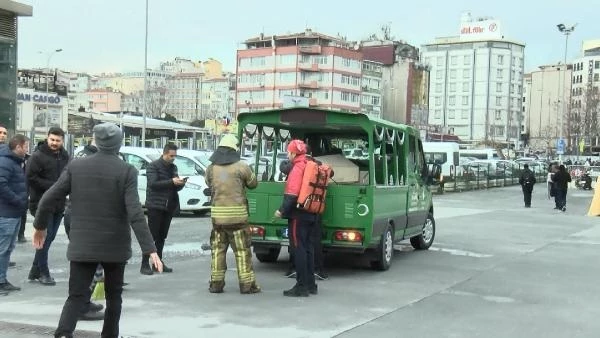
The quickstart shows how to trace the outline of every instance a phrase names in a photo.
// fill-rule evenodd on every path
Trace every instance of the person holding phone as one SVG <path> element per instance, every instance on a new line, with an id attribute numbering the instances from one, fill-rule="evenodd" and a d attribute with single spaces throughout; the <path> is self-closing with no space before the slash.
<path id="1" fill-rule="evenodd" d="M 179 200 L 178 193 L 185 185 L 187 178 L 180 178 L 174 161 L 177 155 L 177 146 L 173 144 L 168 144 L 164 147 L 162 156 L 158 159 L 150 163 L 146 171 L 147 180 L 146 203 L 148 219 L 148 224 L 154 240 L 158 255 L 163 261 L 163 250 L 170 226 L 173 215 L 179 206 Z M 148 255 L 143 255 L 141 264 L 140 273 L 146 275 L 152 275 L 155 270 L 150 267 Z M 171 267 L 167 267 L 163 262 L 163 272 L 169 273 L 174 271 Z"/>

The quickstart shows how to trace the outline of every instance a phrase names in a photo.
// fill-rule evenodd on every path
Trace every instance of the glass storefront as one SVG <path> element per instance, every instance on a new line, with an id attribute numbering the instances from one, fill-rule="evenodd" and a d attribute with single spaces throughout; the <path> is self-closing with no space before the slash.
<path id="1" fill-rule="evenodd" d="M 4 38 L 0 36 L 0 123 L 6 126 L 11 131 L 15 131 L 16 115 L 16 104 L 17 86 L 16 82 L 17 76 L 17 50 L 16 41 L 8 38 Z"/>

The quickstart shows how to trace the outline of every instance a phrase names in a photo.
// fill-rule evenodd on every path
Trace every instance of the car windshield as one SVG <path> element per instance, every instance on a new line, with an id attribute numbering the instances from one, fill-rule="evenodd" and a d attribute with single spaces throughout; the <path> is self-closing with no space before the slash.
<path id="1" fill-rule="evenodd" d="M 157 160 L 161 157 L 160 156 L 159 154 L 147 154 L 147 157 L 151 159 L 153 161 Z"/>
<path id="2" fill-rule="evenodd" d="M 194 159 L 201 163 L 203 166 L 208 167 L 211 163 L 208 156 L 195 156 Z"/>

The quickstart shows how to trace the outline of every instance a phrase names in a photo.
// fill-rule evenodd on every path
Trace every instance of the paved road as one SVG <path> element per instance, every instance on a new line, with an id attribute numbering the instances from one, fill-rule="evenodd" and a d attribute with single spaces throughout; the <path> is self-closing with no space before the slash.
<path id="1" fill-rule="evenodd" d="M 570 190 L 568 212 L 554 212 L 541 184 L 534 191 L 533 209 L 523 209 L 519 188 L 511 187 L 436 196 L 437 235 L 434 246 L 427 252 L 415 252 L 408 246 L 398 246 L 392 268 L 386 272 L 371 271 L 361 259 L 331 256 L 326 259 L 332 279 L 319 283 L 319 296 L 302 299 L 289 299 L 281 295 L 282 290 L 293 285 L 293 280 L 282 277 L 288 255 L 282 254 L 278 264 L 255 264 L 263 294 L 241 296 L 238 292 L 233 259 L 229 257 L 230 270 L 227 277 L 226 293 L 219 295 L 208 294 L 209 254 L 200 247 L 209 237 L 209 219 L 204 217 L 179 217 L 174 221 L 166 250 L 166 260 L 176 273 L 148 276 L 139 275 L 139 254 L 134 255 L 126 272 L 126 279 L 130 284 L 124 294 L 124 309 L 121 324 L 122 334 L 137 337 L 266 337 L 489 337 L 598 337 L 600 332 L 600 275 L 597 266 L 600 256 L 600 227 L 597 219 L 585 216 L 592 193 Z M 51 253 L 51 267 L 58 284 L 52 288 L 25 281 L 33 250 L 27 245 L 19 245 L 13 256 L 19 267 L 9 270 L 9 279 L 24 290 L 0 299 L 0 337 L 45 337 L 55 326 L 66 295 L 68 266 L 65 257 L 67 238 L 60 233 Z M 78 329 L 98 332 L 102 326 L 99 322 L 80 322 Z"/>

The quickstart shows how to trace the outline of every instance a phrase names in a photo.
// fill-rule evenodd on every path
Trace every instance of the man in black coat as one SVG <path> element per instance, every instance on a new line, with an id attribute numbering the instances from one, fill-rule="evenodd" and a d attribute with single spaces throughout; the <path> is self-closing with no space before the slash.
<path id="1" fill-rule="evenodd" d="M 104 123 L 94 127 L 94 136 L 99 152 L 71 163 L 58 180 L 44 195 L 40 201 L 34 223 L 33 245 L 38 249 L 44 246 L 46 230 L 53 213 L 63 202 L 66 196 L 70 195 L 71 211 L 71 225 L 67 256 L 70 262 L 69 294 L 62 311 L 58 327 L 55 333 L 56 337 L 72 337 L 78 319 L 84 308 L 89 296 L 88 288 L 93 278 L 98 264 L 102 264 L 105 274 L 106 309 L 101 337 L 118 337 L 121 310 L 124 271 L 127 260 L 132 256 L 131 241 L 131 226 L 139 243 L 143 253 L 150 256 L 154 265 L 158 271 L 162 271 L 162 264 L 158 256 L 142 209 L 137 190 L 137 180 L 138 174 L 135 168 L 121 160 L 118 155 L 123 136 L 118 126 L 110 123 Z"/>
<path id="2" fill-rule="evenodd" d="M 173 163 L 177 155 L 177 146 L 168 143 L 164 148 L 161 158 L 149 164 L 146 171 L 147 180 L 146 203 L 148 218 L 148 223 L 153 236 L 158 255 L 162 261 L 163 255 L 163 250 L 170 226 L 173 215 L 179 206 L 179 201 L 178 192 L 185 186 L 185 180 L 179 177 L 176 165 Z M 153 271 L 148 262 L 148 256 L 143 254 L 140 272 L 146 275 L 152 275 Z M 166 266 L 163 261 L 163 272 L 173 272 L 172 268 Z"/>
<path id="3" fill-rule="evenodd" d="M 552 180 L 556 186 L 556 194 L 555 198 L 558 209 L 565 213 L 566 210 L 568 183 L 572 181 L 570 174 L 567 171 L 565 166 L 561 164 L 557 172 L 552 176 Z"/>
<path id="4" fill-rule="evenodd" d="M 49 129 L 46 140 L 38 146 L 38 150 L 33 153 L 28 161 L 26 171 L 30 194 L 29 205 L 29 209 L 32 215 L 35 215 L 40 200 L 45 192 L 56 182 L 69 161 L 69 155 L 63 146 L 64 138 L 64 132 L 61 128 L 53 127 Z M 63 217 L 65 205 L 65 199 L 57 203 L 55 209 L 47 220 L 47 237 L 44 246 L 36 251 L 32 266 L 28 278 L 30 280 L 36 280 L 45 285 L 55 285 L 55 281 L 50 275 L 48 264 L 48 256 L 51 245 L 59 229 L 61 221 Z"/>
<path id="5" fill-rule="evenodd" d="M 522 187 L 522 190 L 524 197 L 525 208 L 530 208 L 531 206 L 532 194 L 534 186 L 536 182 L 536 178 L 534 173 L 530 169 L 528 164 L 524 164 L 522 172 L 519 179 L 519 183 Z"/>

